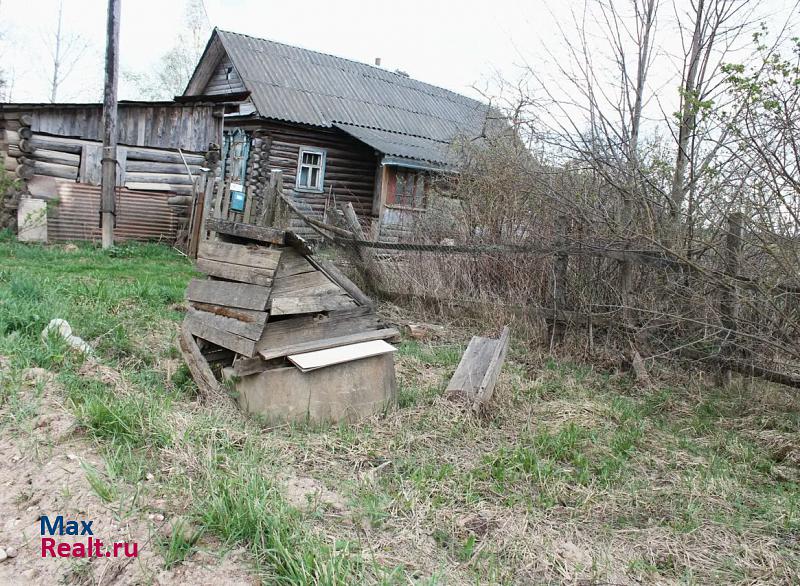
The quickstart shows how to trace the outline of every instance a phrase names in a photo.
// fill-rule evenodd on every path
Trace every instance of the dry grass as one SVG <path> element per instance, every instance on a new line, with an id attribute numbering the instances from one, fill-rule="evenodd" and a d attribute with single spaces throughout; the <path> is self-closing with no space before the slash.
<path id="1" fill-rule="evenodd" d="M 674 376 L 675 384 L 639 390 L 628 375 L 548 358 L 515 339 L 487 417 L 478 419 L 440 395 L 471 334 L 497 334 L 495 324 L 479 328 L 465 318 L 427 341 L 403 340 L 396 360 L 401 395 L 397 411 L 353 425 L 329 426 L 288 425 L 268 427 L 243 417 L 231 405 L 200 404 L 174 349 L 177 314 L 173 307 L 191 273 L 176 259 L 155 259 L 164 273 L 184 272 L 163 294 L 156 279 L 143 291 L 119 262 L 93 268 L 85 291 L 64 285 L 55 292 L 36 285 L 33 276 L 51 256 L 44 252 L 0 275 L 0 296 L 15 311 L 0 312 L 0 353 L 8 357 L 0 381 L 0 424 L 14 432 L 31 428 L 32 420 L 18 389 L 25 368 L 35 366 L 54 373 L 60 392 L 47 400 L 69 407 L 78 426 L 73 442 L 89 444 L 105 459 L 104 490 L 137 515 L 155 510 L 189 519 L 203 535 L 197 544 L 171 541 L 161 556 L 166 566 L 179 569 L 205 552 L 244 548 L 251 572 L 266 582 L 342 584 L 346 583 L 664 583 L 797 583 L 800 578 L 800 505 L 798 449 L 800 399 L 788 390 L 745 381 L 727 392 Z M 100 349 L 97 363 L 86 362 L 38 339 L 39 323 L 29 328 L 20 314 L 46 323 L 55 309 Z M 385 305 L 386 318 L 397 323 L 411 319 L 407 311 Z M 143 259 L 135 259 L 127 270 L 141 272 Z"/>
<path id="2" fill-rule="evenodd" d="M 627 375 L 603 374 L 584 366 L 544 362 L 531 371 L 529 356 L 513 354 L 500 381 L 489 419 L 479 421 L 440 395 L 469 336 L 456 341 L 437 340 L 425 345 L 408 340 L 402 344 L 397 367 L 401 385 L 401 410 L 354 426 L 326 429 L 284 428 L 267 431 L 270 442 L 277 442 L 288 464 L 341 493 L 350 503 L 349 514 L 359 521 L 363 542 L 383 564 L 399 564 L 414 576 L 438 575 L 445 583 L 576 583 L 580 581 L 622 583 L 792 583 L 799 579 L 797 465 L 788 455 L 796 453 L 800 400 L 785 389 L 744 385 L 729 393 L 698 385 L 644 391 L 634 388 Z M 352 527 L 324 516 L 316 525 L 321 532 L 352 536 Z M 786 431 L 759 429 L 766 421 Z"/>

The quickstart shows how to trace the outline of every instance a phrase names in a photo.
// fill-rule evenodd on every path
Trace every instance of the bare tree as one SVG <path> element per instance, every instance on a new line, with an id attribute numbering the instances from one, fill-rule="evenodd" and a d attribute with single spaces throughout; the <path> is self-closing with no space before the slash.
<path id="1" fill-rule="evenodd" d="M 413 261 L 398 275 L 406 289 L 416 281 L 422 291 L 434 284 L 439 298 L 448 299 L 461 294 L 500 306 L 524 308 L 525 314 L 588 324 L 588 347 L 593 348 L 593 327 L 602 328 L 607 346 L 651 359 L 684 356 L 800 387 L 800 350 L 800 227 L 800 128 L 800 43 L 785 26 L 770 47 L 755 25 L 756 0 L 692 0 L 688 4 L 658 0 L 590 0 L 572 14 L 574 27 L 561 31 L 570 60 L 553 54 L 557 75 L 544 80 L 534 66 L 529 70 L 531 82 L 504 86 L 513 96 L 491 100 L 506 113 L 511 128 L 527 128 L 531 142 L 485 140 L 468 144 L 465 167 L 440 203 L 443 209 L 458 201 L 460 223 L 421 224 L 417 240 L 522 244 L 530 255 L 492 257 L 490 252 L 456 262 L 445 254 L 441 261 Z M 665 49 L 663 21 L 675 24 L 681 46 L 676 57 Z M 672 98 L 664 99 L 664 88 L 671 88 Z M 653 77 L 665 84 L 654 89 Z"/>
<path id="2" fill-rule="evenodd" d="M 714 121 L 713 109 L 721 106 L 720 101 L 724 95 L 722 66 L 733 45 L 752 24 L 751 17 L 756 3 L 751 0 L 694 0 L 685 16 L 686 24 L 678 17 L 682 33 L 690 33 L 688 45 L 685 49 L 679 92 L 680 102 L 677 128 L 674 132 L 676 143 L 676 155 L 673 178 L 668 199 L 671 222 L 667 244 L 673 248 L 681 246 L 681 226 L 685 224 L 689 231 L 686 240 L 691 241 L 698 194 L 696 189 L 728 134 L 723 129 L 706 129 L 705 135 L 698 134 L 703 120 Z M 702 144 L 706 138 L 712 143 L 710 149 L 703 153 Z M 688 206 L 684 211 L 687 193 L 689 197 Z"/>
<path id="3" fill-rule="evenodd" d="M 123 74 L 124 79 L 135 88 L 140 97 L 151 99 L 171 99 L 183 92 L 201 56 L 211 29 L 202 0 L 186 0 L 183 30 L 179 33 L 174 46 L 163 55 L 154 71 L 145 73 L 127 72 Z"/>
<path id="4" fill-rule="evenodd" d="M 63 16 L 64 1 L 60 0 L 58 7 L 58 15 L 56 28 L 51 39 L 45 38 L 45 44 L 52 60 L 52 74 L 50 84 L 50 103 L 56 103 L 58 96 L 58 91 L 62 84 L 69 76 L 84 56 L 90 44 L 78 34 L 64 31 Z"/>
<path id="5" fill-rule="evenodd" d="M 0 67 L 0 102 L 3 102 L 7 100 L 9 93 L 9 87 L 6 70 Z M 5 32 L 6 31 L 0 30 L 0 42 L 4 40 Z M 2 4 L 0 1 L 0 12 L 2 9 Z M 2 60 L 0 57 L 0 63 Z"/>

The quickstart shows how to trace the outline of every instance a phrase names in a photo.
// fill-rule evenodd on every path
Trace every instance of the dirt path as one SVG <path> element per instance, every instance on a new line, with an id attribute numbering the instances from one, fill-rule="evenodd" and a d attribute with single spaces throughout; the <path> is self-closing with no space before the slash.
<path id="1" fill-rule="evenodd" d="M 12 425 L 0 432 L 0 508 L 3 518 L 0 522 L 0 547 L 10 556 L 0 563 L 0 584 L 156 584 L 160 585 L 195 584 L 257 584 L 242 552 L 228 551 L 212 540 L 201 540 L 195 553 L 182 563 L 166 569 L 159 543 L 174 516 L 168 505 L 147 495 L 147 489 L 104 501 L 90 481 L 94 471 L 104 470 L 104 463 L 88 442 L 76 432 L 73 415 L 65 409 L 59 389 L 51 374 L 40 369 L 28 369 L 19 398 L 32 410 L 18 428 Z M 94 536 L 105 543 L 124 542 L 137 544 L 138 557 L 42 558 L 42 539 L 40 518 L 43 514 L 52 519 L 61 514 L 65 520 L 91 520 Z M 66 536 L 55 536 L 59 542 L 86 542 L 87 536 Z M 10 416 L 11 406 L 0 407 L 0 416 Z"/>

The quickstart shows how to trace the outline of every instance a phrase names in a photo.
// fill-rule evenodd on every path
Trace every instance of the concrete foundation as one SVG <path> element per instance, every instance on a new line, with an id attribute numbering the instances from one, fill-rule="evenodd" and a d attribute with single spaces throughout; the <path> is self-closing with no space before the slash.
<path id="1" fill-rule="evenodd" d="M 293 366 L 283 367 L 239 378 L 235 383 L 240 407 L 245 412 L 262 415 L 269 420 L 325 422 L 352 421 L 381 412 L 395 404 L 397 393 L 393 353 L 380 355 L 335 365 L 304 373 Z"/>

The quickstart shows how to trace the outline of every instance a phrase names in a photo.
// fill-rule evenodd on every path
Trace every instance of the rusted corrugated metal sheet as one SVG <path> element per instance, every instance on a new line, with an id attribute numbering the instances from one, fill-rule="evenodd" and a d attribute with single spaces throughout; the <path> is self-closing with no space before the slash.
<path id="1" fill-rule="evenodd" d="M 115 230 L 115 240 L 161 240 L 171 243 L 176 239 L 177 221 L 167 201 L 168 193 L 136 191 L 120 188 L 117 200 L 117 222 Z M 57 181 L 58 203 L 54 205 L 48 214 L 48 239 L 52 241 L 87 240 L 91 241 L 100 240 L 99 216 L 101 187 L 66 181 Z"/>

